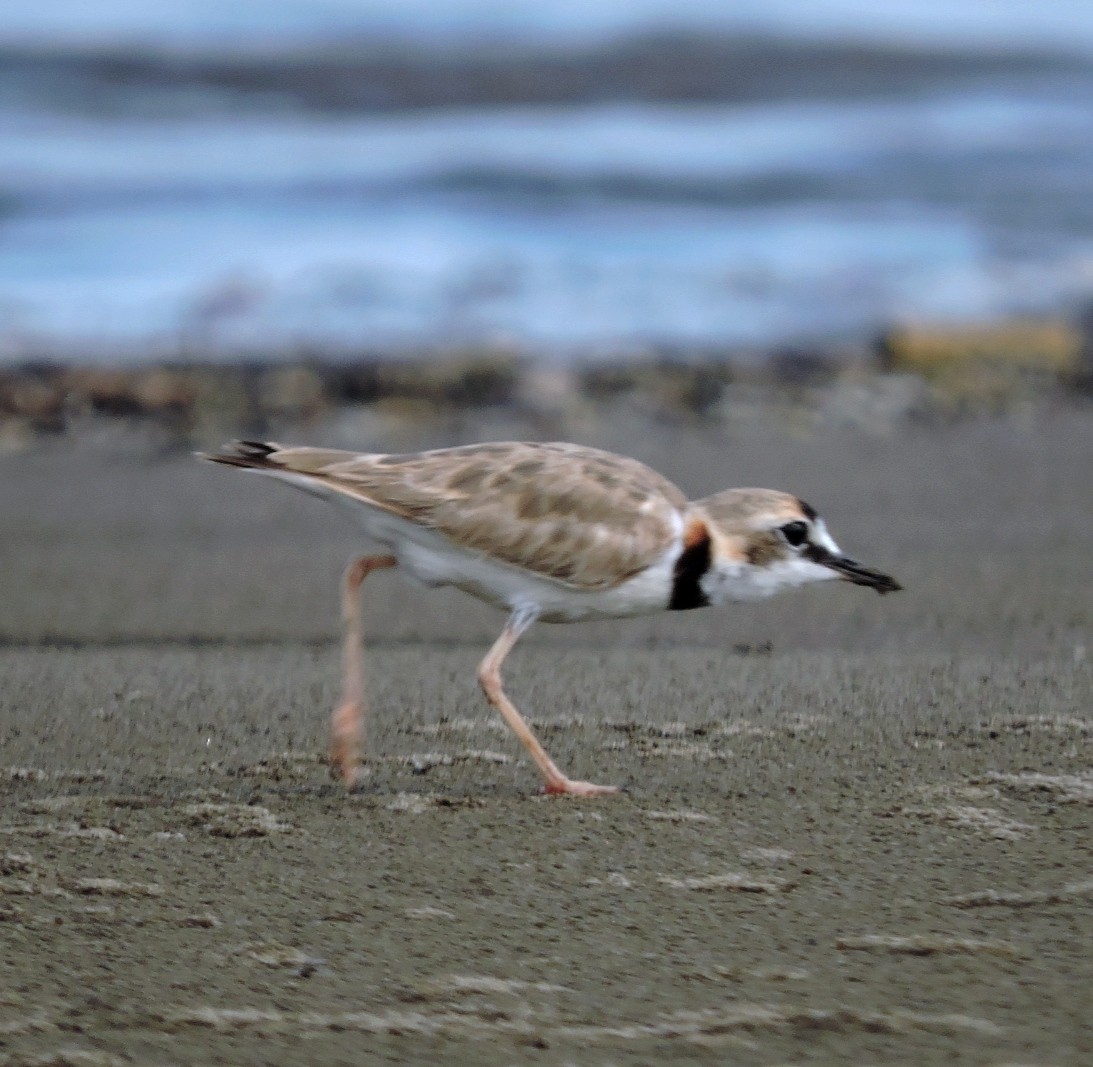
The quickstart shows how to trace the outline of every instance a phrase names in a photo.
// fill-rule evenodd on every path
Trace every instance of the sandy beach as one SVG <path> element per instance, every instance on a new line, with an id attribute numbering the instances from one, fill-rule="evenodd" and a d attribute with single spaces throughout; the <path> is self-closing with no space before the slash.
<path id="1" fill-rule="evenodd" d="M 853 587 L 820 588 L 760 604 L 614 623 L 535 628 L 506 666 L 507 687 L 570 774 L 627 786 L 618 798 L 585 802 L 539 797 L 535 770 L 478 693 L 474 667 L 502 624 L 499 614 L 457 593 L 421 591 L 388 574 L 370 581 L 365 594 L 372 710 L 364 781 L 352 796 L 328 778 L 326 726 L 338 683 L 338 574 L 360 542 L 342 516 L 301 494 L 175 455 L 155 454 L 121 432 L 62 436 L 0 461 L 0 1064 L 670 1063 L 1079 1065 L 1091 1062 L 1093 626 L 1089 537 L 1093 522 L 1093 410 L 1077 403 L 1021 414 L 902 426 L 887 434 L 754 421 L 684 428 L 634 420 L 591 428 L 583 440 L 645 459 L 695 497 L 734 484 L 791 489 L 818 508 L 846 552 L 899 578 L 906 591 L 883 599 Z M 301 443 L 345 443 L 334 441 L 318 426 Z M 467 424 L 467 441 L 494 429 Z"/>

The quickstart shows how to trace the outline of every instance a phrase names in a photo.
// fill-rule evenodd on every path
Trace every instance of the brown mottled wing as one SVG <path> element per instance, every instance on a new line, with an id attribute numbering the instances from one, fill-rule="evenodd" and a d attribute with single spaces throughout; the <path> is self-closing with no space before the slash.
<path id="1" fill-rule="evenodd" d="M 318 478 L 323 484 L 440 532 L 459 545 L 579 588 L 600 589 L 614 586 L 656 562 L 678 535 L 680 514 L 687 501 L 681 491 L 664 477 L 635 460 L 582 446 L 559 443 L 493 443 L 404 455 L 360 455 L 316 449 L 281 449 L 268 454 L 267 463 Z"/>

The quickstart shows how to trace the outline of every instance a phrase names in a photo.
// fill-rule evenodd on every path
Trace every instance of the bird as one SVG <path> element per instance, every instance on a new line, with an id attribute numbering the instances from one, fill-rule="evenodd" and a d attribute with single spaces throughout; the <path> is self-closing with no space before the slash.
<path id="1" fill-rule="evenodd" d="M 533 622 L 564 623 L 694 609 L 765 598 L 796 587 L 837 579 L 887 594 L 902 588 L 894 578 L 843 555 L 816 510 L 791 493 L 759 488 L 732 488 L 691 502 L 669 479 L 635 459 L 579 444 L 559 442 L 489 442 L 411 453 L 361 453 L 317 447 L 288 447 L 269 442 L 235 441 L 199 458 L 269 476 L 346 508 L 379 551 L 351 560 L 342 577 L 342 696 L 331 717 L 330 768 L 351 790 L 356 782 L 365 714 L 360 587 L 372 572 L 395 568 L 427 587 L 452 586 L 504 610 L 508 616 L 501 633 L 478 666 L 477 677 L 483 693 L 525 747 L 543 779 L 544 793 L 585 797 L 615 793 L 618 787 L 571 779 L 558 768 L 504 690 L 500 668 Z"/>

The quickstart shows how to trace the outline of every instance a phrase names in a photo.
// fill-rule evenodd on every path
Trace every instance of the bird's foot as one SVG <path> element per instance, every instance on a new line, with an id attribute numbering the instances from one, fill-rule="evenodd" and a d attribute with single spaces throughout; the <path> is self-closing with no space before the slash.
<path id="1" fill-rule="evenodd" d="M 352 792 L 358 781 L 360 768 L 356 760 L 341 758 L 337 752 L 332 750 L 329 763 L 329 772 L 331 778 L 342 782 L 347 792 Z"/>
<path id="2" fill-rule="evenodd" d="M 564 778 L 548 781 L 543 787 L 542 792 L 548 795 L 565 795 L 583 797 L 589 797 L 613 794 L 620 791 L 619 786 L 607 786 Z"/>

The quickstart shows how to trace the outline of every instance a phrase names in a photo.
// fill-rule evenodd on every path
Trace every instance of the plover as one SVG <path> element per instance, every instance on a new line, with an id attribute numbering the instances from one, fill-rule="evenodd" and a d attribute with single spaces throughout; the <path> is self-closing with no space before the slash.
<path id="1" fill-rule="evenodd" d="M 696 608 L 768 597 L 782 590 L 837 578 L 887 594 L 901 588 L 893 578 L 844 556 L 815 510 L 792 494 L 757 488 L 730 489 L 693 502 L 661 474 L 631 458 L 570 443 L 489 443 L 408 454 L 376 454 L 241 441 L 201 458 L 270 475 L 313 494 L 345 505 L 381 552 L 356 559 L 346 569 L 342 589 L 344 636 L 342 700 L 332 715 L 331 766 L 350 787 L 356 778 L 364 713 L 360 586 L 372 571 L 396 567 L 426 586 L 452 585 L 509 613 L 501 634 L 477 668 L 483 693 L 524 744 L 542 775 L 547 793 L 591 796 L 614 792 L 617 788 L 569 779 L 555 764 L 502 688 L 501 666 L 518 640 L 535 621 L 562 623 Z"/>

